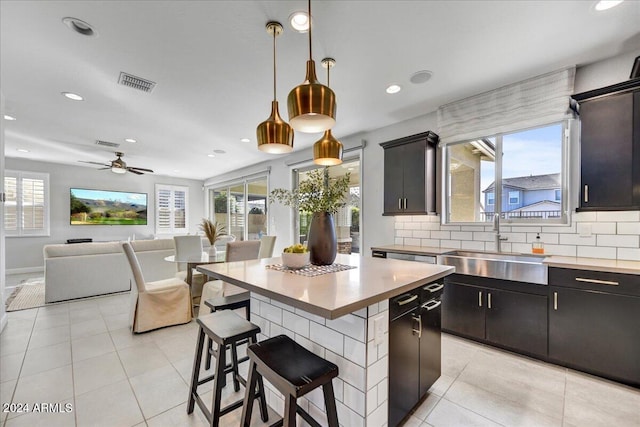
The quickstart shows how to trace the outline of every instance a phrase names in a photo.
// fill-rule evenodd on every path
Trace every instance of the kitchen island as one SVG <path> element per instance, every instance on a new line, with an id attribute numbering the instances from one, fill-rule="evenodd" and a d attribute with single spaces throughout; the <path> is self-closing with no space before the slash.
<path id="1" fill-rule="evenodd" d="M 389 299 L 440 279 L 454 272 L 454 267 L 338 254 L 335 263 L 356 267 L 347 270 L 311 277 L 271 269 L 266 266 L 281 263 L 281 258 L 274 258 L 200 266 L 198 270 L 209 276 L 251 290 L 251 321 L 261 327 L 261 339 L 282 334 L 286 334 L 308 349 L 337 365 L 341 374 L 334 382 L 340 424 L 346 426 L 384 426 L 388 418 L 388 403 Z M 313 416 L 324 421 L 324 406 L 322 393 L 313 392 L 298 403 Z M 268 385 L 267 399 L 270 406 L 282 413 L 285 404 L 281 395 Z"/>

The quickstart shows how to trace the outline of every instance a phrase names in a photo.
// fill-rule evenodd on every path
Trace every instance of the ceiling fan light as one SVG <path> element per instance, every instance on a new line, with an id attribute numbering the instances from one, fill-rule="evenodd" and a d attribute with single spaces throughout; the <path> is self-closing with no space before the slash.
<path id="1" fill-rule="evenodd" d="M 319 165 L 328 166 L 338 165 L 342 163 L 343 151 L 343 144 L 333 136 L 331 130 L 327 130 L 321 139 L 316 142 L 313 147 L 314 163 Z"/>
<path id="2" fill-rule="evenodd" d="M 271 114 L 268 119 L 258 125 L 257 130 L 257 137 L 258 149 L 261 151 L 274 154 L 290 153 L 293 149 L 294 132 L 290 125 L 283 121 L 280 116 L 277 101 L 272 101 L 272 107 Z"/>
<path id="3" fill-rule="evenodd" d="M 111 170 L 112 172 L 118 174 L 124 174 L 128 171 L 126 169 L 118 167 L 113 167 L 112 165 Z"/>
<path id="4" fill-rule="evenodd" d="M 331 128 L 335 125 L 336 107 L 336 102 L 335 93 L 329 87 L 322 84 L 317 80 L 315 69 L 315 62 L 312 60 L 307 60 L 307 72 L 305 81 L 290 91 L 287 104 L 290 124 L 295 130 L 306 133 L 315 133 L 322 132 Z"/>

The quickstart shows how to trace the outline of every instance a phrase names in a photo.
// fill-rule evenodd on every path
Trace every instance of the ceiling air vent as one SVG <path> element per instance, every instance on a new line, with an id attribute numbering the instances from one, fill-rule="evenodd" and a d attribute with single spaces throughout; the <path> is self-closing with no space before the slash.
<path id="1" fill-rule="evenodd" d="M 145 92 L 151 92 L 154 88 L 156 84 L 155 82 L 138 77 L 121 71 L 118 83 L 122 85 L 126 86 Z"/>
<path id="2" fill-rule="evenodd" d="M 100 140 L 96 140 L 96 144 L 98 145 L 112 148 L 116 148 L 120 146 L 120 145 L 121 144 L 112 142 Z"/>

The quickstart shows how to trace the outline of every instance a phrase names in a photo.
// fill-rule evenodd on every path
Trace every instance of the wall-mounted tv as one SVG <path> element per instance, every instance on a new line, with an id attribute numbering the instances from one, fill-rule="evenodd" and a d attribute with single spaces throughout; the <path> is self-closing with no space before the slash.
<path id="1" fill-rule="evenodd" d="M 141 193 L 73 188 L 70 188 L 70 225 L 147 225 L 147 193 Z"/>

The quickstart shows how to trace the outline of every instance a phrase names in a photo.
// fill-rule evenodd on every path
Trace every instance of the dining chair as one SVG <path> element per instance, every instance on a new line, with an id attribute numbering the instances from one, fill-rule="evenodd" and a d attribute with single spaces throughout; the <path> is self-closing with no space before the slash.
<path id="1" fill-rule="evenodd" d="M 273 256 L 273 253 L 275 244 L 276 236 L 269 236 L 265 235 L 261 237 L 261 243 L 258 258 L 262 259 L 263 258 L 269 258 Z"/>
<path id="2" fill-rule="evenodd" d="M 258 259 L 260 250 L 261 242 L 257 240 L 231 242 L 227 243 L 226 249 L 225 262 L 244 261 L 254 259 Z M 202 290 L 201 302 L 214 298 L 223 296 L 227 296 L 245 292 L 247 291 L 234 285 L 226 283 L 221 280 L 213 280 L 205 283 Z M 199 315 L 209 314 L 212 310 L 202 303 L 200 303 Z"/>
<path id="3" fill-rule="evenodd" d="M 135 285 L 131 291 L 131 304 L 130 327 L 134 333 L 144 332 L 167 326 L 171 326 L 190 322 L 192 318 L 192 306 L 189 285 L 185 282 L 174 277 L 150 282 L 146 282 L 136 255 L 130 243 L 124 241 L 123 249 L 128 260 Z"/>
<path id="4" fill-rule="evenodd" d="M 203 247 L 202 236 L 196 235 L 188 235 L 184 236 L 174 236 L 175 250 L 176 259 L 183 259 L 191 257 L 199 258 L 203 252 Z M 203 285 L 206 281 L 206 276 L 199 272 L 193 269 L 192 274 L 192 281 L 191 286 L 192 296 L 195 298 L 201 295 Z M 178 271 L 175 276 L 181 280 L 186 281 L 187 275 L 187 265 L 179 262 L 178 267 Z"/>

